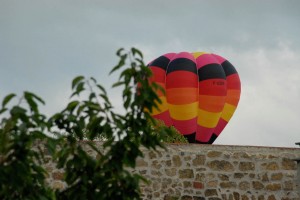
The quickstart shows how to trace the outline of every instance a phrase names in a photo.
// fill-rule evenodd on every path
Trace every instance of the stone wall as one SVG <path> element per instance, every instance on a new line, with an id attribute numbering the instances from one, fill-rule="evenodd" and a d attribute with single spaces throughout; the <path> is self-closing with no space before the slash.
<path id="1" fill-rule="evenodd" d="M 297 162 L 292 159 L 300 158 L 300 148 L 294 148 L 257 147 L 241 146 L 207 145 L 187 144 L 169 144 L 166 151 L 161 149 L 155 152 L 144 149 L 144 157 L 137 160 L 137 167 L 133 173 L 139 173 L 146 177 L 151 183 L 142 185 L 143 199 L 184 200 L 202 200 L 206 199 L 211 200 L 278 200 L 300 200 L 300 193 L 296 184 L 297 180 Z M 63 174 L 61 171 L 56 170 L 50 163 L 47 168 L 50 173 L 49 180 L 53 187 L 61 188 L 65 185 L 61 181 Z"/>

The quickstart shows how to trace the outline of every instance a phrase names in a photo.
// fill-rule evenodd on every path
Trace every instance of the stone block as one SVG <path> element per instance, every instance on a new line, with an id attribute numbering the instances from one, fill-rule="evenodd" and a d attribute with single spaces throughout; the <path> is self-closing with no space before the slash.
<path id="1" fill-rule="evenodd" d="M 297 165 L 296 161 L 286 158 L 283 158 L 282 161 L 281 166 L 282 164 L 282 169 L 287 170 L 295 170 L 297 169 Z"/>
<path id="2" fill-rule="evenodd" d="M 229 181 L 229 176 L 224 174 L 218 174 L 218 178 L 223 181 Z"/>
<path id="3" fill-rule="evenodd" d="M 255 170 L 255 163 L 253 162 L 240 162 L 239 165 L 239 169 L 242 171 L 251 171 Z"/>
<path id="4" fill-rule="evenodd" d="M 264 184 L 259 181 L 253 181 L 252 184 L 253 189 L 257 190 L 261 190 L 264 189 Z"/>
<path id="5" fill-rule="evenodd" d="M 234 171 L 234 167 L 229 161 L 223 160 L 213 160 L 215 161 L 208 162 L 207 165 L 209 168 L 215 171 L 221 171 L 230 172 Z"/>
<path id="6" fill-rule="evenodd" d="M 222 152 L 220 151 L 210 151 L 207 153 L 207 157 L 212 158 L 216 158 L 221 156 L 222 154 Z"/>
<path id="7" fill-rule="evenodd" d="M 175 176 L 177 172 L 177 169 L 175 168 L 167 168 L 169 169 L 165 169 L 165 172 L 167 176 Z"/>
<path id="8" fill-rule="evenodd" d="M 278 164 L 275 162 L 271 162 L 269 163 L 263 163 L 262 166 L 264 168 L 267 170 L 274 171 L 275 170 L 279 170 L 280 169 Z"/>
<path id="9" fill-rule="evenodd" d="M 173 166 L 175 167 L 179 167 L 183 164 L 182 163 L 180 156 L 176 155 L 175 154 L 172 158 Z"/>
<path id="10" fill-rule="evenodd" d="M 246 195 L 242 194 L 244 195 L 241 195 L 241 200 L 250 200 L 250 198 Z"/>
<path id="11" fill-rule="evenodd" d="M 269 195 L 271 196 L 268 196 L 267 200 L 276 200 L 276 197 L 273 195 Z"/>
<path id="12" fill-rule="evenodd" d="M 215 189 L 206 189 L 204 193 L 205 194 L 205 198 L 206 197 L 218 196 L 218 191 Z"/>
<path id="13" fill-rule="evenodd" d="M 184 170 L 179 170 L 179 178 L 184 178 L 182 179 L 187 178 L 194 178 L 194 173 L 192 169 L 182 169 Z"/>
<path id="14" fill-rule="evenodd" d="M 235 188 L 237 187 L 237 183 L 232 181 L 225 181 L 227 182 L 222 182 L 220 183 L 220 187 L 224 189 Z"/>
<path id="15" fill-rule="evenodd" d="M 281 172 L 279 173 L 273 173 L 271 176 L 271 180 L 274 181 L 278 180 L 282 180 L 283 176 L 283 173 Z"/>
<path id="16" fill-rule="evenodd" d="M 249 190 L 250 188 L 250 183 L 247 181 L 243 181 L 239 183 L 239 189 L 242 190 Z"/>
<path id="17" fill-rule="evenodd" d="M 175 196 L 169 195 L 168 194 L 164 196 L 164 200 L 178 200 L 181 198 L 179 196 Z"/>
<path id="18" fill-rule="evenodd" d="M 193 187 L 196 189 L 203 189 L 204 187 L 203 183 L 199 182 L 195 182 L 197 181 L 193 182 Z"/>
<path id="19" fill-rule="evenodd" d="M 266 186 L 265 188 L 269 191 L 277 191 L 281 190 L 281 184 L 279 183 L 271 183 L 267 185 Z"/>
<path id="20" fill-rule="evenodd" d="M 239 179 L 243 178 L 245 174 L 243 173 L 234 173 L 234 177 L 235 179 Z"/>
<path id="21" fill-rule="evenodd" d="M 136 162 L 136 166 L 139 167 L 147 167 L 148 165 L 148 164 L 145 160 L 141 158 L 137 158 Z"/>
<path id="22" fill-rule="evenodd" d="M 218 181 L 216 180 L 212 181 L 210 181 L 206 183 L 206 186 L 209 188 L 216 188 L 218 185 Z"/>
<path id="23" fill-rule="evenodd" d="M 205 156 L 203 155 L 196 155 L 196 157 L 197 158 L 193 159 L 192 164 L 193 162 L 193 166 L 198 166 L 206 164 L 205 163 Z"/>
<path id="24" fill-rule="evenodd" d="M 293 191 L 295 186 L 294 182 L 292 181 L 285 181 L 283 185 L 283 189 L 286 191 Z"/>

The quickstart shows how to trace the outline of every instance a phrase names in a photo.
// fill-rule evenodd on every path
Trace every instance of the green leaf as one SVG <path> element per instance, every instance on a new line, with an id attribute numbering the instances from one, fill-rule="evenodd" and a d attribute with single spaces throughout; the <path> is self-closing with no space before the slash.
<path id="1" fill-rule="evenodd" d="M 132 49 L 131 47 L 131 51 L 134 56 L 137 54 L 139 55 L 142 60 L 143 58 L 143 54 L 141 53 L 142 52 L 137 49 L 133 47 Z"/>
<path id="2" fill-rule="evenodd" d="M 77 84 L 83 80 L 84 80 L 84 76 L 78 76 L 74 78 L 72 82 L 72 89 L 74 89 Z"/>
<path id="3" fill-rule="evenodd" d="M 98 84 L 96 85 L 102 92 L 102 93 L 106 95 L 107 93 L 105 89 L 102 85 Z"/>
<path id="4" fill-rule="evenodd" d="M 31 92 L 25 91 L 25 92 L 31 96 L 32 96 L 32 100 L 34 98 L 35 99 L 44 105 L 45 105 L 45 102 L 42 98 Z"/>
<path id="5" fill-rule="evenodd" d="M 31 110 L 35 112 L 36 113 L 38 113 L 38 107 L 37 103 L 33 100 L 33 98 L 32 94 L 28 92 L 24 92 L 24 97 L 28 104 Z"/>
<path id="6" fill-rule="evenodd" d="M 8 104 L 10 100 L 16 96 L 14 93 L 12 93 L 8 95 L 3 99 L 2 104 L 3 109 L 7 104 L 7 102 Z"/>
<path id="7" fill-rule="evenodd" d="M 66 110 L 70 111 L 71 114 L 78 105 L 79 105 L 79 101 L 73 101 L 71 102 L 67 105 Z"/>
<path id="8" fill-rule="evenodd" d="M 118 64 L 111 70 L 109 74 L 111 74 L 115 71 L 119 69 L 123 66 L 125 65 L 125 61 L 127 57 L 127 54 L 123 54 L 125 55 L 122 55 Z"/>
<path id="9" fill-rule="evenodd" d="M 116 87 L 120 86 L 124 84 L 124 82 L 117 82 L 112 85 L 113 88 Z"/>
<path id="10" fill-rule="evenodd" d="M 124 50 L 124 48 L 120 48 L 116 53 L 117 57 L 118 55 L 119 57 Z"/>
<path id="11" fill-rule="evenodd" d="M 3 112 L 7 111 L 7 108 L 4 108 L 0 110 L 0 114 L 5 113 Z"/>

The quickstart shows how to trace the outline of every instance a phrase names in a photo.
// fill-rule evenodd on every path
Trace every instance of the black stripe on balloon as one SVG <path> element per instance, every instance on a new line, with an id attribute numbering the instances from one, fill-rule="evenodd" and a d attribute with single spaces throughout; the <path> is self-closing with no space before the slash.
<path id="1" fill-rule="evenodd" d="M 190 143 L 195 143 L 195 139 L 196 133 L 195 132 L 193 133 L 188 135 L 184 135 L 184 136 L 188 141 Z"/>
<path id="2" fill-rule="evenodd" d="M 153 61 L 150 65 L 151 66 L 153 66 L 161 68 L 166 71 L 168 65 L 170 61 L 170 59 L 168 59 L 168 58 L 164 56 L 161 56 L 159 57 Z"/>
<path id="3" fill-rule="evenodd" d="M 213 144 L 216 139 L 218 136 L 217 135 L 213 133 L 209 141 L 209 144 Z"/>
<path id="4" fill-rule="evenodd" d="M 224 71 L 221 65 L 217 64 L 208 64 L 198 69 L 198 75 L 199 81 L 201 81 L 209 79 L 225 79 L 226 81 L 226 76 Z"/>
<path id="5" fill-rule="evenodd" d="M 170 62 L 167 70 L 167 74 L 168 74 L 175 71 L 188 71 L 197 74 L 197 72 L 196 63 L 189 59 L 185 58 L 177 58 Z"/>
<path id="6" fill-rule="evenodd" d="M 231 74 L 236 74 L 237 72 L 233 65 L 228 61 L 227 60 L 225 61 L 221 64 L 225 72 L 226 76 L 233 75 Z"/>
<path id="7" fill-rule="evenodd" d="M 218 136 L 216 134 L 212 134 L 211 138 L 206 142 L 196 140 L 195 143 L 202 144 L 213 144 L 216 139 Z"/>

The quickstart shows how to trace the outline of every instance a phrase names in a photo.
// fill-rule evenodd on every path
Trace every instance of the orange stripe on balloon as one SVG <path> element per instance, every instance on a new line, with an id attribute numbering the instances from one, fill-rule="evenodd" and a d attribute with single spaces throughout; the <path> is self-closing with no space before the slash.
<path id="1" fill-rule="evenodd" d="M 205 110 L 211 112 L 221 112 L 223 110 L 226 97 L 224 96 L 217 96 L 203 95 L 199 95 L 199 108 L 203 110 Z"/>
<path id="2" fill-rule="evenodd" d="M 157 85 L 161 88 L 154 89 L 154 90 L 159 97 L 166 96 L 166 92 L 165 83 L 156 82 L 156 86 Z"/>
<path id="3" fill-rule="evenodd" d="M 227 90 L 227 92 L 226 103 L 237 106 L 238 102 L 239 102 L 240 96 L 241 91 L 239 90 L 235 90 L 229 89 L 231 90 Z"/>
<path id="4" fill-rule="evenodd" d="M 193 103 L 198 101 L 198 88 L 171 88 L 166 91 L 168 103 L 176 105 L 186 104 Z"/>

